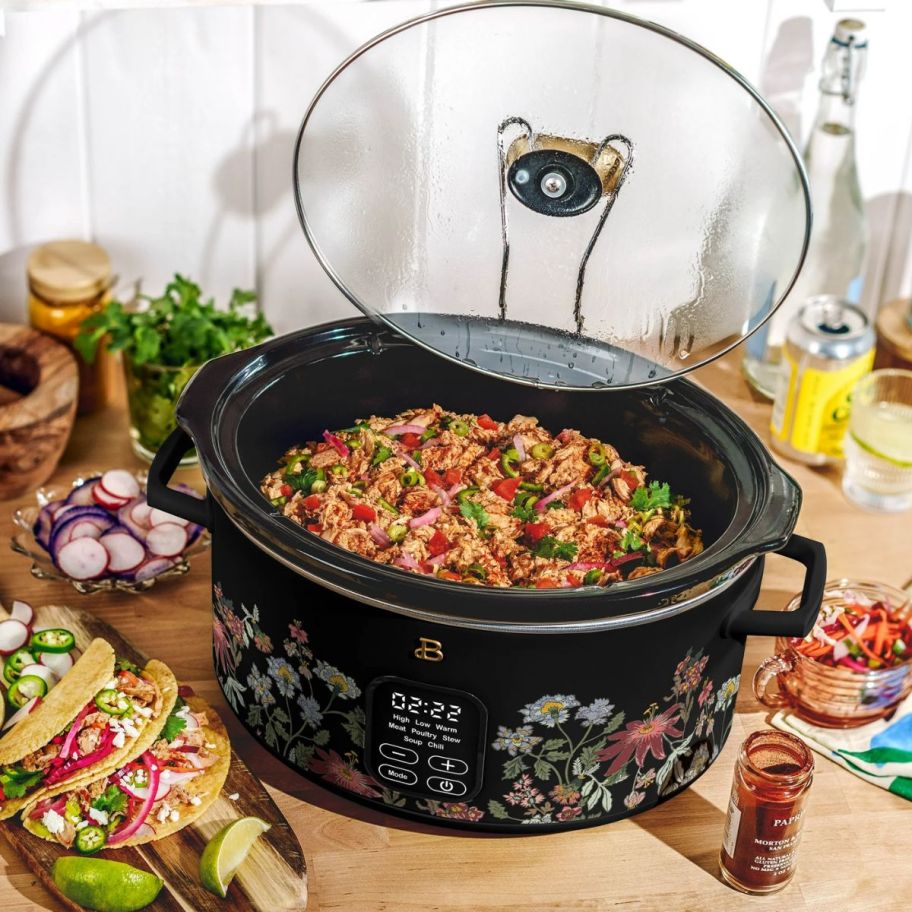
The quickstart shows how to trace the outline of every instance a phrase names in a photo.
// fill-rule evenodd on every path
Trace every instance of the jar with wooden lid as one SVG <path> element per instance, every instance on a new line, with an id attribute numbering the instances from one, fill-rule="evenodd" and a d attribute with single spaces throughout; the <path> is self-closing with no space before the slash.
<path id="1" fill-rule="evenodd" d="M 893 368 L 912 370 L 912 299 L 900 299 L 884 304 L 877 316 L 876 324 L 877 334 L 877 345 L 874 369 Z"/>
<path id="2" fill-rule="evenodd" d="M 71 347 L 82 323 L 86 318 L 105 307 L 112 282 L 110 260 L 105 250 L 97 244 L 80 240 L 61 240 L 47 243 L 35 249 L 28 258 L 27 273 L 29 292 L 29 318 L 32 326 L 61 340 Z M 100 407 L 106 399 L 106 361 L 103 351 L 90 366 L 75 352 L 79 369 L 79 389 L 78 414 L 86 414 Z"/>

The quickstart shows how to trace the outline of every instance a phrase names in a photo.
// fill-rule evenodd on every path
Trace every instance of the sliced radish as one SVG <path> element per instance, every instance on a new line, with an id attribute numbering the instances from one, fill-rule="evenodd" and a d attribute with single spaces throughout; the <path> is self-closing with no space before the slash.
<path id="1" fill-rule="evenodd" d="M 40 663 L 35 663 L 23 667 L 20 676 L 33 675 L 42 679 L 47 685 L 48 691 L 58 683 L 59 679 L 58 675 L 48 666 Z"/>
<path id="2" fill-rule="evenodd" d="M 69 511 L 75 509 L 80 505 L 69 503 L 63 503 L 52 512 L 52 519 L 55 523 Z"/>
<path id="3" fill-rule="evenodd" d="M 152 528 L 146 536 L 146 542 L 150 552 L 155 555 L 163 557 L 177 557 L 186 546 L 188 537 L 185 527 L 174 523 L 164 523 Z"/>
<path id="4" fill-rule="evenodd" d="M 149 521 L 152 527 L 155 527 L 167 523 L 171 523 L 183 526 L 187 526 L 189 521 L 180 517 L 175 516 L 157 508 L 153 508 L 150 513 L 149 517 Z"/>
<path id="5" fill-rule="evenodd" d="M 146 529 L 151 528 L 152 524 L 150 518 L 153 509 L 144 498 L 140 498 L 131 508 L 131 519 L 138 525 Z"/>
<path id="6" fill-rule="evenodd" d="M 1 731 L 6 731 L 19 722 L 28 715 L 41 703 L 41 697 L 34 697 L 26 703 L 15 713 L 8 718 Z"/>
<path id="7" fill-rule="evenodd" d="M 119 531 L 106 533 L 99 540 L 100 544 L 107 550 L 110 558 L 108 570 L 114 573 L 119 573 L 131 570 L 139 566 L 147 557 L 146 551 L 142 544 L 128 532 Z"/>
<path id="8" fill-rule="evenodd" d="M 68 653 L 40 653 L 38 657 L 38 663 L 50 669 L 58 678 L 62 678 L 72 667 L 75 662 L 73 654 L 75 650 Z"/>
<path id="9" fill-rule="evenodd" d="M 151 838 L 155 836 L 156 830 L 149 824 L 144 822 L 135 832 L 133 835 L 134 838 Z"/>
<path id="10" fill-rule="evenodd" d="M 135 477 L 128 471 L 124 469 L 114 469 L 106 472 L 101 476 L 100 487 L 113 498 L 127 501 L 140 495 L 141 491 L 139 483 Z"/>
<path id="11" fill-rule="evenodd" d="M 202 771 L 195 770 L 195 771 L 180 772 L 174 771 L 169 771 L 169 776 L 166 782 L 172 787 L 174 787 L 196 777 L 200 776 Z"/>
<path id="12" fill-rule="evenodd" d="M 134 508 L 130 503 L 118 510 L 118 518 L 121 525 L 134 537 L 143 544 L 148 530 L 148 526 L 144 526 L 136 521 L 133 515 Z"/>
<path id="13" fill-rule="evenodd" d="M 28 627 L 31 627 L 34 621 L 35 613 L 31 605 L 26 602 L 19 600 L 13 600 L 10 612 L 11 618 L 20 621 Z"/>
<path id="14" fill-rule="evenodd" d="M 108 552 L 97 540 L 89 538 L 78 538 L 64 545 L 58 552 L 56 556 L 56 563 L 60 570 L 73 580 L 84 580 L 95 579 L 102 575 L 107 568 L 109 560 Z"/>
<path id="15" fill-rule="evenodd" d="M 135 582 L 140 582 L 157 576 L 173 567 L 176 564 L 174 560 L 167 558 L 154 558 L 147 561 L 142 565 L 130 574 Z"/>
<path id="16" fill-rule="evenodd" d="M 87 480 L 72 490 L 66 499 L 67 504 L 82 506 L 88 506 L 94 504 L 93 490 L 98 479 L 99 475 Z"/>
<path id="17" fill-rule="evenodd" d="M 123 498 L 112 495 L 98 483 L 93 489 L 93 497 L 96 503 L 110 510 L 116 510 L 124 506 L 129 502 L 129 498 Z"/>
<path id="18" fill-rule="evenodd" d="M 21 620 L 10 618 L 0 622 L 0 655 L 10 655 L 17 650 L 25 646 L 30 637 L 29 628 Z"/>
<path id="19" fill-rule="evenodd" d="M 73 524 L 67 533 L 67 540 L 71 541 L 78 538 L 90 538 L 99 539 L 105 530 L 102 525 L 91 520 L 82 520 Z M 60 544 L 67 543 L 63 540 Z"/>

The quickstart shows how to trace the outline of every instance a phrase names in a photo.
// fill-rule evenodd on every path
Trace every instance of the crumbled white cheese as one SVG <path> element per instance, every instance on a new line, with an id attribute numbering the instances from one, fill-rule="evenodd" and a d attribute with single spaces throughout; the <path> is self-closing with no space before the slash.
<path id="1" fill-rule="evenodd" d="M 52 835 L 60 834 L 65 829 L 65 818 L 51 808 L 42 816 L 42 823 Z"/>
<path id="2" fill-rule="evenodd" d="M 134 711 L 139 715 L 148 718 L 152 716 L 153 712 L 151 708 L 139 706 L 134 706 Z"/>
<path id="3" fill-rule="evenodd" d="M 118 683 L 116 679 L 111 679 L 105 686 L 103 689 L 112 690 L 116 690 Z"/>
<path id="4" fill-rule="evenodd" d="M 205 747 L 210 750 L 213 750 L 217 748 L 217 744 L 212 742 L 207 742 L 206 744 L 205 742 Z"/>
<path id="5" fill-rule="evenodd" d="M 164 822 L 171 814 L 171 806 L 167 803 L 163 803 L 161 807 L 156 815 L 156 819 L 160 822 Z"/>
<path id="6" fill-rule="evenodd" d="M 123 729 L 126 734 L 131 737 L 137 737 L 139 734 L 139 730 L 130 722 L 124 719 L 123 725 Z"/>
<path id="7" fill-rule="evenodd" d="M 86 820 L 82 820 L 75 824 L 75 830 L 79 831 L 89 826 L 89 822 Z"/>
<path id="8" fill-rule="evenodd" d="M 240 798 L 239 793 L 234 792 L 236 793 L 228 794 L 227 798 L 232 801 L 236 801 Z"/>
<path id="9" fill-rule="evenodd" d="M 194 796 L 190 799 L 190 803 L 195 806 L 197 806 L 201 804 L 202 803 L 202 799 L 198 796 Z"/>
<path id="10" fill-rule="evenodd" d="M 179 812 L 175 810 L 172 810 L 169 816 L 170 822 L 178 822 L 180 818 Z"/>
<path id="11" fill-rule="evenodd" d="M 104 826 L 108 824 L 109 820 L 109 816 L 107 812 L 102 810 L 99 810 L 93 807 L 90 807 L 87 812 L 90 819 L 91 819 L 100 826 Z"/>
<path id="12" fill-rule="evenodd" d="M 125 743 L 126 737 L 125 733 L 122 731 L 118 731 L 115 735 L 112 741 L 113 746 L 118 749 L 123 747 Z"/>

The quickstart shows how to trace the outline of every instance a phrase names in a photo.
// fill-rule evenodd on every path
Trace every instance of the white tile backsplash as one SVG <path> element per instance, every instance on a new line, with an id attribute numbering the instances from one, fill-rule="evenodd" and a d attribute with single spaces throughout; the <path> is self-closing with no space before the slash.
<path id="1" fill-rule="evenodd" d="M 328 0 L 297 5 L 219 6 L 91 12 L 7 12 L 0 57 L 0 319 L 20 318 L 24 296 L 23 251 L 44 238 L 92 235 L 109 249 L 123 278 L 141 277 L 154 290 L 175 270 L 184 271 L 221 296 L 235 286 L 258 286 L 267 314 L 281 331 L 355 312 L 320 269 L 299 228 L 292 195 L 291 168 L 294 137 L 311 97 L 336 64 L 377 32 L 438 5 L 428 0 L 391 0 L 342 3 Z M 912 293 L 912 93 L 905 89 L 906 43 L 912 30 L 912 3 L 902 1 L 865 15 L 870 31 L 869 66 L 858 107 L 858 160 L 873 231 L 864 300 L 872 309 L 882 298 Z M 803 139 L 817 106 L 816 70 L 836 17 L 820 0 L 619 0 L 609 5 L 676 30 L 713 51 L 760 88 L 793 131 Z"/>

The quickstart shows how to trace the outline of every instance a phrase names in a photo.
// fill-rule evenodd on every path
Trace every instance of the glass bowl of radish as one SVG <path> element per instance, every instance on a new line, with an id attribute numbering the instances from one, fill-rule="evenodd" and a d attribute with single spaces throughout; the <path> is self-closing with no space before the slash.
<path id="1" fill-rule="evenodd" d="M 31 572 L 36 578 L 67 581 L 81 594 L 105 591 L 144 592 L 160 579 L 182 575 L 188 571 L 190 557 L 209 546 L 209 534 L 202 527 L 149 506 L 145 496 L 146 475 L 119 468 L 103 472 L 94 472 L 75 478 L 68 490 L 41 488 L 36 493 L 36 504 L 17 508 L 12 517 L 17 530 L 10 541 L 12 549 L 32 560 Z M 200 497 L 192 488 L 181 486 L 186 493 Z"/>
<path id="2" fill-rule="evenodd" d="M 756 699 L 769 708 L 788 708 L 811 723 L 830 728 L 851 728 L 888 716 L 912 690 L 912 595 L 888 585 L 866 581 L 842 579 L 827 583 L 818 619 L 810 633 L 804 638 L 777 638 L 776 654 L 764 660 L 757 669 L 753 684 Z M 774 677 L 777 681 L 778 692 L 767 690 Z M 787 610 L 795 609 L 798 601 L 797 595 Z"/>

